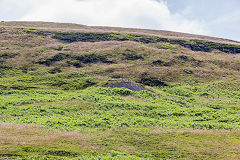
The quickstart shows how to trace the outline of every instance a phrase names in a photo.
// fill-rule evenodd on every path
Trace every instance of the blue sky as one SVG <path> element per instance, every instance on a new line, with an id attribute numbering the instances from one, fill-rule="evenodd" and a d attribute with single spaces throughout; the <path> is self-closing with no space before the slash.
<path id="1" fill-rule="evenodd" d="M 176 31 L 189 33 L 206 35 L 224 38 L 240 41 L 240 12 L 239 8 L 240 4 L 240 0 L 20 0 L 0 0 L 0 20 L 9 21 L 42 21 L 65 22 L 75 23 L 89 25 L 114 26 L 125 27 L 154 29 Z"/>
<path id="2" fill-rule="evenodd" d="M 210 33 L 209 34 L 213 36 L 222 37 L 223 37 L 240 41 L 240 12 L 239 8 L 240 4 L 240 0 L 166 0 L 168 4 L 167 4 L 169 9 L 173 14 L 175 13 L 179 13 L 183 15 L 185 17 L 191 20 L 193 19 L 197 19 L 201 21 L 207 26 Z"/>

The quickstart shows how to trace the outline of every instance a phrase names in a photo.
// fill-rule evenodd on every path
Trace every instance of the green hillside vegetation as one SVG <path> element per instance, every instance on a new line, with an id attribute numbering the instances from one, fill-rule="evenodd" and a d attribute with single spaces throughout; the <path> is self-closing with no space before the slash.
<path id="1" fill-rule="evenodd" d="M 240 159 L 240 73 L 240 43 L 229 40 L 188 34 L 160 31 L 103 27 L 90 27 L 81 25 L 39 22 L 0 22 L 0 148 L 0 159 L 94 159 L 113 160 L 124 159 L 128 160 L 149 159 Z M 123 88 L 106 88 L 105 83 L 130 82 L 143 86 L 152 92 L 142 91 L 138 92 Z"/>

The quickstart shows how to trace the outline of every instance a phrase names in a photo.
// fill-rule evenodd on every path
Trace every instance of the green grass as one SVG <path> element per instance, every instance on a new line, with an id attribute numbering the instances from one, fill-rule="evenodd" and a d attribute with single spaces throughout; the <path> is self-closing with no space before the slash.
<path id="1" fill-rule="evenodd" d="M 218 147 L 221 142 L 220 148 L 229 141 L 225 138 L 221 140 L 223 129 L 232 130 L 227 133 L 233 136 L 231 140 L 235 141 L 236 145 L 239 144 L 239 133 L 234 131 L 240 129 L 239 108 L 239 91 L 229 90 L 230 86 L 236 85 L 236 82 L 225 84 L 221 82 L 204 85 L 195 85 L 181 84 L 177 87 L 169 87 L 155 88 L 159 93 L 140 92 L 136 92 L 126 89 L 114 89 L 97 87 L 93 87 L 78 91 L 44 90 L 30 90 L 22 91 L 16 90 L 6 91 L 1 91 L 0 121 L 6 123 L 39 125 L 54 131 L 55 129 L 67 132 L 75 131 L 91 135 L 92 137 L 85 146 L 97 145 L 98 149 L 93 152 L 90 149 L 76 148 L 74 150 L 75 142 L 62 141 L 63 146 L 53 147 L 61 142 L 52 142 L 48 145 L 27 145 L 19 146 L 6 143 L 8 147 L 2 151 L 0 155 L 4 157 L 24 158 L 29 159 L 34 158 L 54 158 L 67 157 L 64 159 L 94 159 L 98 158 L 107 159 L 165 159 L 198 158 L 203 156 L 207 159 L 215 157 L 219 152 L 211 152 L 203 149 L 214 136 L 214 142 L 213 146 Z M 188 141 L 193 141 L 197 145 L 201 145 L 201 152 L 198 148 L 192 150 L 195 144 L 189 145 Z M 236 156 L 237 149 L 233 149 L 231 155 Z M 228 86 L 229 92 L 225 92 L 225 86 Z M 216 130 L 212 136 L 210 129 Z M 224 150 L 225 156 L 231 154 Z M 113 153 L 109 151 L 117 151 L 116 157 Z M 223 87 L 215 88 L 216 84 Z M 196 129 L 197 135 L 192 134 Z M 73 146 L 69 150 L 67 146 Z M 191 128 L 195 130 L 191 130 L 185 128 Z M 208 129 L 202 131 L 198 129 Z M 220 137 L 217 140 L 215 136 Z M 28 150 L 24 149 L 28 146 Z"/>
<path id="2" fill-rule="evenodd" d="M 124 89 L 91 88 L 81 91 L 70 92 L 37 90 L 27 91 L 2 91 L 1 95 L 1 115 L 12 118 L 3 118 L 2 121 L 6 122 L 23 123 L 38 124 L 52 128 L 71 130 L 77 130 L 83 127 L 88 127 L 92 128 L 99 127 L 104 127 L 111 128 L 127 126 L 128 127 L 144 127 L 151 126 L 166 127 L 212 129 L 239 129 L 240 125 L 239 112 L 239 108 L 235 106 L 240 103 L 239 99 L 240 93 L 235 91 L 228 93 L 216 91 L 214 92 L 209 92 L 203 88 L 196 87 L 191 89 L 187 89 L 188 86 L 171 88 L 167 87 L 162 89 L 161 94 L 148 93 L 146 91 L 138 93 L 130 90 Z M 219 97 L 218 102 L 211 101 L 207 102 L 204 98 L 205 95 Z M 82 100 L 91 102 L 90 104 L 86 103 L 86 107 L 81 105 L 85 104 L 77 100 Z M 44 103 L 39 105 L 34 102 L 46 102 L 50 101 L 49 103 Z M 61 101 L 56 103 L 51 101 Z M 22 105 L 27 103 L 31 103 L 28 105 Z M 65 101 L 71 102 L 64 104 Z"/>

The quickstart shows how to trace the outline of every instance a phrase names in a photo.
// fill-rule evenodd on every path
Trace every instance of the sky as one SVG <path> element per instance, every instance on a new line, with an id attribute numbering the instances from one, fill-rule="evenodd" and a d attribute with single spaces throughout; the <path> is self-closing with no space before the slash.
<path id="1" fill-rule="evenodd" d="M 111 26 L 120 27 L 139 28 L 174 31 L 211 36 L 230 39 L 240 41 L 240 12 L 239 8 L 240 4 L 240 0 L 0 0 L 0 21 L 40 21 L 61 22 L 82 24 L 92 26 Z"/>

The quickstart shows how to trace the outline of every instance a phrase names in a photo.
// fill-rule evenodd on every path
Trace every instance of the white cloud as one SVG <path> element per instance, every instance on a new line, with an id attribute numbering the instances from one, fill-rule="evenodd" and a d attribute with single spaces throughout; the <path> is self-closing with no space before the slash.
<path id="1" fill-rule="evenodd" d="M 91 25 L 111 26 L 128 27 L 146 28 L 153 29 L 160 29 L 199 34 L 207 34 L 207 30 L 205 26 L 200 22 L 196 20 L 190 20 L 186 18 L 180 14 L 171 14 L 168 8 L 166 3 L 164 1 L 148 0 L 28 0 L 32 7 L 27 14 L 22 17 L 21 20 L 36 21 L 44 21 L 67 22 Z"/>
<path id="2" fill-rule="evenodd" d="M 16 0 L 0 0 L 0 19 L 3 20 L 18 20 L 25 12 L 26 14 L 26 9 L 27 11 L 29 7 L 30 7 L 26 1 L 27 0 L 20 0 L 22 1 Z"/>

